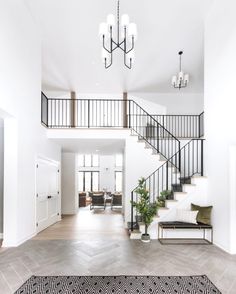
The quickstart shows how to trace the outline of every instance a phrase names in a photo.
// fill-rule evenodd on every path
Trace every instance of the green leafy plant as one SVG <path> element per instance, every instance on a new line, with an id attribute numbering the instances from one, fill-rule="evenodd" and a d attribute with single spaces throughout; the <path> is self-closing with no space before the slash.
<path id="1" fill-rule="evenodd" d="M 157 202 L 159 207 L 165 207 L 165 202 L 168 197 L 169 196 L 170 196 L 172 192 L 169 190 L 165 190 L 161 192 L 160 191 L 160 195 L 157 199 Z"/>
<path id="2" fill-rule="evenodd" d="M 136 209 L 139 214 L 141 215 L 143 223 L 145 224 L 145 235 L 148 235 L 147 231 L 149 226 L 152 222 L 157 213 L 158 207 L 159 207 L 157 202 L 155 201 L 152 203 L 150 203 L 149 192 L 146 188 L 145 184 L 145 180 L 146 179 L 142 178 L 139 181 L 138 187 L 135 191 L 138 195 L 138 201 L 131 201 L 131 202 Z"/>

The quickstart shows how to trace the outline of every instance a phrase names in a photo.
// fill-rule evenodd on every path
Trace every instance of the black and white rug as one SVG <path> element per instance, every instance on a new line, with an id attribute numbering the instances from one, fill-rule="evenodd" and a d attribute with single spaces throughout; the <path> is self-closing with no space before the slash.
<path id="1" fill-rule="evenodd" d="M 53 294 L 64 293 L 69 294 L 78 293 L 82 294 L 87 293 L 92 294 L 107 293 L 105 294 L 116 293 L 124 294 L 123 293 L 131 294 L 136 293 L 148 293 L 189 294 L 195 293 L 196 294 L 202 293 L 207 294 L 219 294 L 221 293 L 205 275 L 200 276 L 33 276 L 22 285 L 14 294 L 44 294 L 48 293 Z"/>

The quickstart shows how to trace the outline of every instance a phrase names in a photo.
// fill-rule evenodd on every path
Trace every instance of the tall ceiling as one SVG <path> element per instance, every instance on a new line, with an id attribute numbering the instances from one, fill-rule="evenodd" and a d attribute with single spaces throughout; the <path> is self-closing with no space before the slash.
<path id="1" fill-rule="evenodd" d="M 111 13 L 116 14 L 117 0 L 37 0 L 25 0 L 29 6 L 32 14 L 40 28 L 42 40 L 42 51 L 43 61 L 42 68 L 43 86 L 44 90 L 63 91 L 74 90 L 80 93 L 116 93 L 124 91 L 133 92 L 157 92 L 164 93 L 176 91 L 170 87 L 171 76 L 178 71 L 178 58 L 177 54 L 179 50 L 184 50 L 183 63 L 183 69 L 190 74 L 191 83 L 185 91 L 195 93 L 203 92 L 203 63 L 204 19 L 210 4 L 212 0 L 120 0 L 121 14 L 125 13 L 129 14 L 131 21 L 136 23 L 138 27 L 138 38 L 135 48 L 135 64 L 132 70 L 126 69 L 123 64 L 122 52 L 117 51 L 114 55 L 114 63 L 112 67 L 106 70 L 101 60 L 101 45 L 98 35 L 98 28 L 100 23 L 106 20 L 107 14 Z"/>

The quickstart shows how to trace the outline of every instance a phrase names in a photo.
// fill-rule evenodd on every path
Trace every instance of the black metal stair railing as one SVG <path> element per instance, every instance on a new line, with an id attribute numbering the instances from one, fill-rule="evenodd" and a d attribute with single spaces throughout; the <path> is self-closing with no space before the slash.
<path id="1" fill-rule="evenodd" d="M 168 159 L 174 155 L 180 148 L 180 141 L 174 136 L 165 128 L 159 123 L 139 105 L 133 100 L 129 100 L 129 113 L 128 117 L 129 121 L 128 125 L 138 136 L 142 140 L 146 142 L 150 146 L 151 146 L 156 153 L 160 153 L 165 159 Z"/>
<path id="2" fill-rule="evenodd" d="M 159 197 L 161 192 L 166 191 L 171 191 L 170 197 L 173 197 L 173 193 L 176 191 L 182 191 L 182 185 L 191 182 L 191 177 L 195 175 L 203 176 L 204 172 L 203 157 L 204 159 L 203 149 L 204 139 L 192 139 L 171 157 L 160 167 L 149 176 L 145 179 L 145 183 L 146 187 L 149 191 L 150 203 L 153 203 Z M 130 226 L 132 231 L 135 227 L 137 222 L 137 214 L 132 204 L 131 206 L 131 221 Z M 138 196 L 136 192 L 135 193 L 136 187 L 131 193 L 131 201 L 137 201 Z"/>
<path id="3" fill-rule="evenodd" d="M 129 128 L 138 135 L 139 139 L 143 140 L 151 146 L 156 153 L 160 153 L 166 160 L 177 152 L 180 148 L 180 141 L 174 136 L 155 119 L 150 115 L 139 105 L 134 100 L 110 99 L 55 99 L 47 98 L 45 94 L 42 93 L 42 121 L 43 125 L 49 128 Z"/>
<path id="4" fill-rule="evenodd" d="M 175 114 L 169 115 L 162 115 L 152 114 L 151 116 L 175 137 L 185 139 L 200 138 L 204 136 L 204 112 L 200 113 L 202 114 L 196 115 L 173 115 Z"/>

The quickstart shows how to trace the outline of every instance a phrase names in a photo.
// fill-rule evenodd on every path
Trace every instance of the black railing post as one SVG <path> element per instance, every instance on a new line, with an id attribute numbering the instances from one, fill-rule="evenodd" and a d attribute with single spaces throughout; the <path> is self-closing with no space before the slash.
<path id="1" fill-rule="evenodd" d="M 203 147 L 204 140 L 201 140 L 201 176 L 205 175 L 204 174 L 204 145 Z"/>
<path id="2" fill-rule="evenodd" d="M 166 190 L 168 190 L 168 185 L 169 181 L 168 183 L 169 179 L 167 178 L 169 178 L 168 173 L 168 167 L 169 165 L 167 160 L 166 165 Z"/>
<path id="3" fill-rule="evenodd" d="M 131 230 L 132 232 L 134 228 L 133 225 L 133 190 L 131 193 Z"/>
<path id="4" fill-rule="evenodd" d="M 178 143 L 178 148 L 179 154 L 178 152 L 179 156 L 179 160 L 178 158 L 179 161 L 178 163 L 179 165 L 179 172 L 181 172 L 181 151 L 180 140 Z"/>
<path id="5" fill-rule="evenodd" d="M 159 128 L 159 124 L 157 121 L 157 150 L 159 153 L 159 141 L 160 137 L 159 139 L 160 135 Z"/>
<path id="6" fill-rule="evenodd" d="M 90 101 L 88 98 L 88 128 L 90 128 Z"/>

